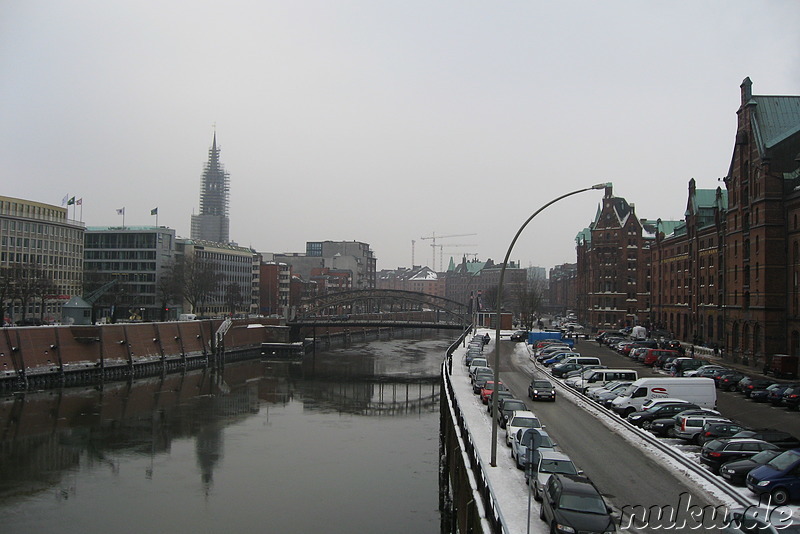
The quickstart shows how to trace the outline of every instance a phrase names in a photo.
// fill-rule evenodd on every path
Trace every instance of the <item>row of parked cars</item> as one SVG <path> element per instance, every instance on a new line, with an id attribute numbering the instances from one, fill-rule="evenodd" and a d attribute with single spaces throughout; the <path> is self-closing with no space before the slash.
<path id="1" fill-rule="evenodd" d="M 721 476 L 734 485 L 745 485 L 756 495 L 769 494 L 776 506 L 800 499 L 800 439 L 786 432 L 771 428 L 751 429 L 738 422 L 725 417 L 715 410 L 683 398 L 653 399 L 644 404 L 640 410 L 626 414 L 627 421 L 660 437 L 676 438 L 701 446 L 699 460 L 714 473 Z M 777 406 L 796 407 L 800 400 L 800 384 L 778 384 L 773 380 L 747 376 L 738 370 L 710 364 L 704 360 L 684 357 L 677 353 L 654 361 L 640 360 L 643 364 L 661 367 L 671 375 L 711 379 L 716 389 L 739 392 L 757 401 L 771 402 Z M 613 407 L 613 399 L 633 384 L 625 381 L 616 381 L 590 392 L 589 396 L 607 407 Z M 628 345 L 627 354 L 636 361 L 639 354 L 648 354 L 655 349 Z M 618 341 L 616 350 L 625 354 Z"/>
<path id="2" fill-rule="evenodd" d="M 468 365 L 473 392 L 480 394 L 489 414 L 496 418 L 499 426 L 505 429 L 505 441 L 510 450 L 510 456 L 518 468 L 525 471 L 525 479 L 535 499 L 541 501 L 540 518 L 547 522 L 553 532 L 614 532 L 615 528 L 610 509 L 595 486 L 577 467 L 569 457 L 557 448 L 544 426 L 524 400 L 516 398 L 502 383 L 495 387 L 493 371 L 482 354 L 477 338 L 472 340 L 464 363 Z M 556 391 L 551 381 L 543 378 L 534 378 L 528 386 L 527 395 L 531 401 L 556 401 Z M 493 396 L 497 396 L 497 412 L 493 414 Z"/>

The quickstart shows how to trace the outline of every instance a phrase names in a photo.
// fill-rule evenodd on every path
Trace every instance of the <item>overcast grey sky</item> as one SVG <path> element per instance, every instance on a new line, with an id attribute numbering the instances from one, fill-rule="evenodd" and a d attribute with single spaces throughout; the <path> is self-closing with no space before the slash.
<path id="1" fill-rule="evenodd" d="M 731 161 L 741 80 L 750 76 L 755 94 L 800 94 L 800 3 L 796 1 L 581 2 L 357 1 L 168 1 L 0 0 L 0 194 L 59 205 L 65 194 L 83 199 L 82 217 L 87 226 L 121 225 L 115 209 L 126 207 L 125 225 L 154 225 L 150 210 L 159 207 L 159 222 L 188 238 L 191 214 L 198 211 L 201 174 L 215 125 L 222 161 L 231 178 L 231 239 L 262 252 L 303 252 L 307 240 L 357 240 L 371 244 L 380 269 L 411 265 L 413 239 L 416 264 L 432 264 L 430 235 L 478 234 L 437 240 L 448 250 L 500 261 L 520 224 L 541 205 L 564 193 L 600 182 L 613 181 L 615 194 L 634 204 L 639 218 L 682 219 L 690 177 L 701 188 L 716 188 Z M 517 244 L 511 258 L 527 265 L 551 266 L 575 261 L 574 236 L 593 219 L 603 192 L 592 191 L 562 200 L 535 218 Z"/>

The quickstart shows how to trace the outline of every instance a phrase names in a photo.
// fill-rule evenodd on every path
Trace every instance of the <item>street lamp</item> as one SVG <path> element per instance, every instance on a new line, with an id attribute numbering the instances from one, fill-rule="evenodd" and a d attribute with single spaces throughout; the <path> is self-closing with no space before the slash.
<path id="1" fill-rule="evenodd" d="M 495 343 L 494 354 L 494 377 L 495 391 L 498 391 L 499 379 L 500 355 L 500 332 L 501 328 L 500 323 L 502 307 L 502 294 L 505 271 L 513 248 L 521 233 L 534 217 L 551 205 L 563 199 L 576 194 L 592 190 L 600 190 L 612 187 L 610 183 L 600 183 L 590 187 L 577 190 L 567 193 L 552 200 L 541 207 L 528 218 L 517 231 L 507 250 L 501 269 L 497 291 L 497 297 L 495 309 L 496 321 Z M 498 421 L 496 416 L 492 418 L 492 431 L 491 458 L 490 465 L 496 468 Z M 492 393 L 492 414 L 496 414 L 498 409 L 498 396 Z"/>

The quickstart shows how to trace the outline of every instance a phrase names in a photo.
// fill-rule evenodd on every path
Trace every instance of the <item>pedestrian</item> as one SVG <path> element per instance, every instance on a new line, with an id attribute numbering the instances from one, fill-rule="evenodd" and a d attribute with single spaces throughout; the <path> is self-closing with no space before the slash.
<path id="1" fill-rule="evenodd" d="M 691 358 L 694 358 L 695 356 L 695 347 L 696 346 L 692 345 L 690 351 L 691 349 Z"/>
<path id="2" fill-rule="evenodd" d="M 486 333 L 483 338 L 483 341 L 484 345 L 488 344 L 490 341 L 490 335 L 487 333 Z"/>

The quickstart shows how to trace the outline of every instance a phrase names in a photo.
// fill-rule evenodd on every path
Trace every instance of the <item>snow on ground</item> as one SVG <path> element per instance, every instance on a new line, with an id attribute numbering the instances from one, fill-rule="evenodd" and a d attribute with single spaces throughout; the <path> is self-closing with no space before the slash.
<path id="1" fill-rule="evenodd" d="M 469 376 L 463 362 L 467 347 L 460 347 L 453 353 L 452 382 L 456 397 L 461 407 L 464 418 L 487 474 L 488 479 L 499 505 L 502 516 L 508 527 L 508 532 L 528 532 L 528 487 L 525 483 L 523 472 L 517 468 L 505 443 L 505 430 L 498 427 L 496 467 L 490 467 L 491 451 L 491 429 L 492 421 L 487 409 L 478 396 L 473 394 Z M 714 496 L 719 502 L 732 508 L 740 507 L 717 488 L 651 444 L 641 435 L 618 420 L 602 417 L 599 409 L 580 394 L 562 386 L 560 397 L 597 416 L 611 430 L 631 443 L 658 459 L 659 463 L 680 477 L 689 480 L 702 491 Z M 516 343 L 513 357 L 516 362 L 527 366 L 532 375 L 535 368 L 527 343 Z M 543 533 L 548 530 L 538 517 L 540 504 L 531 497 L 530 502 L 530 532 Z M 699 455 L 697 447 L 683 445 L 681 440 L 661 441 L 697 461 Z M 495 330 L 479 329 L 477 333 L 481 335 L 489 333 L 492 339 L 484 349 L 485 354 L 493 355 Z M 747 488 L 733 487 L 736 491 L 757 506 L 758 502 Z M 791 508 L 793 517 L 800 517 L 800 507 L 794 504 Z M 512 331 L 502 331 L 500 336 L 509 336 Z"/>
<path id="2" fill-rule="evenodd" d="M 514 533 L 528 532 L 528 487 L 525 483 L 523 471 L 519 470 L 510 456 L 509 448 L 505 444 L 505 430 L 498 427 L 496 467 L 490 467 L 491 451 L 491 430 L 492 420 L 485 405 L 481 401 L 479 396 L 474 395 L 467 369 L 462 363 L 467 348 L 461 347 L 454 352 L 451 378 L 454 391 L 462 411 L 465 421 L 482 463 L 492 490 L 499 504 L 501 514 L 509 532 Z M 531 533 L 545 533 L 549 531 L 539 519 L 539 503 L 531 497 L 530 502 Z M 484 349 L 485 354 L 493 354 L 495 331 L 479 331 L 480 335 L 489 332 L 492 339 Z M 519 343 L 516 345 L 524 350 L 525 344 Z M 512 332 L 500 332 L 507 337 Z"/>

